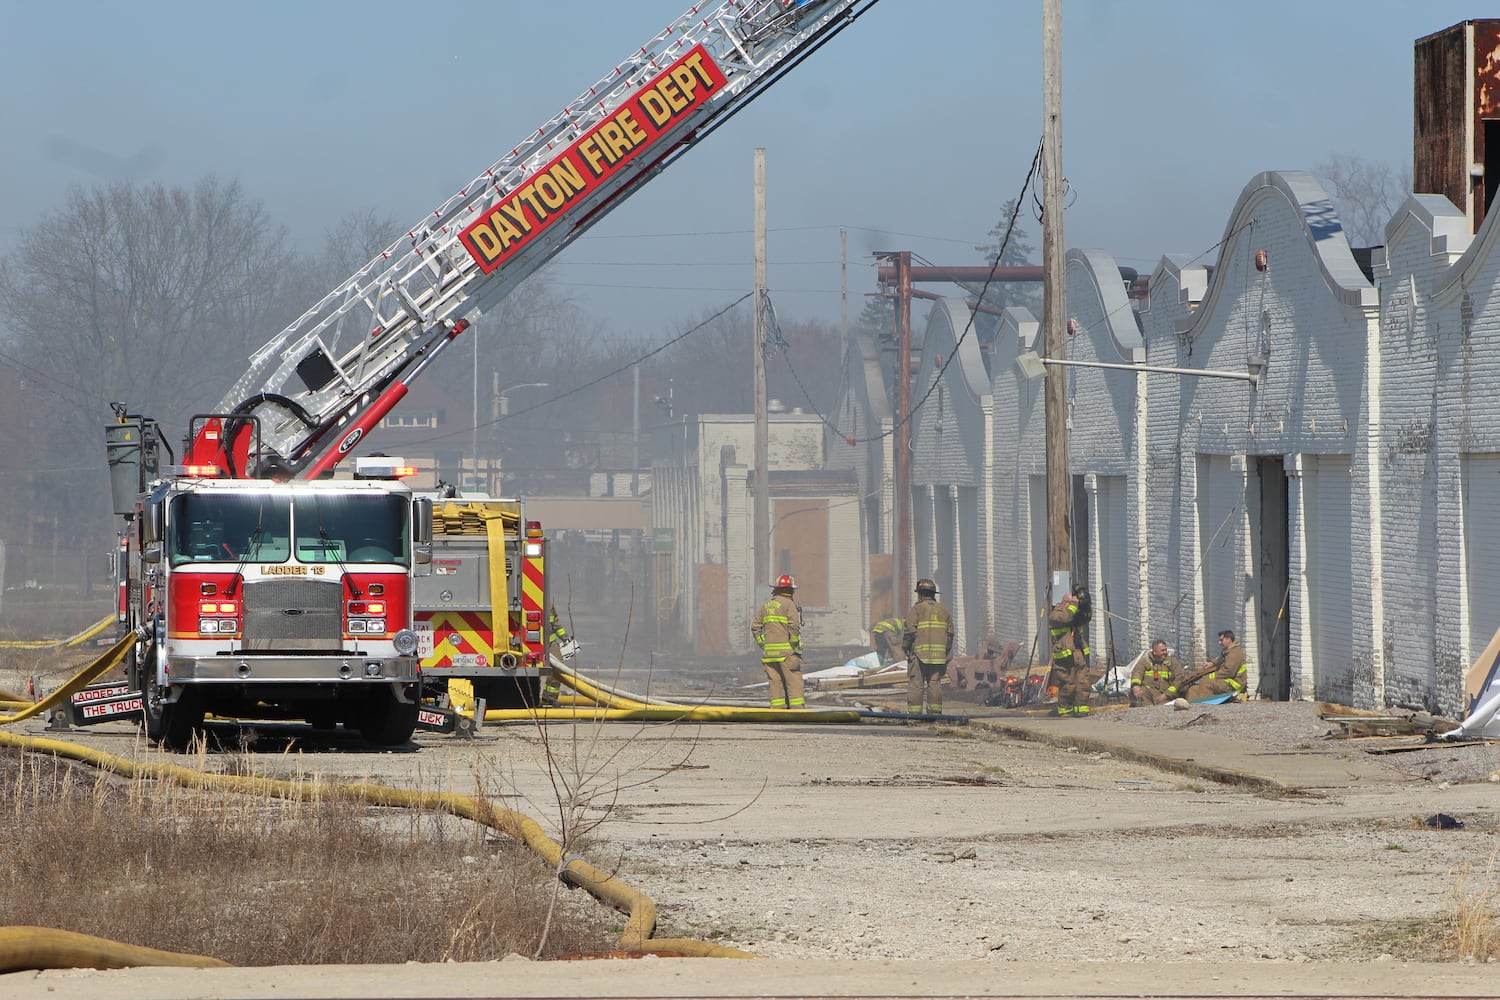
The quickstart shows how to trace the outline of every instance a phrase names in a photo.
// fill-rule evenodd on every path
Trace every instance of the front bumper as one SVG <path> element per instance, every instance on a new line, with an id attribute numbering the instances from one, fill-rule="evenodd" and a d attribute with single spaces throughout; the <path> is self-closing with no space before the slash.
<path id="1" fill-rule="evenodd" d="M 275 656 L 240 654 L 241 655 L 204 657 L 170 656 L 167 681 L 171 684 L 203 683 L 352 684 L 413 683 L 421 679 L 420 662 L 416 657 L 388 657 L 345 654 L 322 656 Z"/>

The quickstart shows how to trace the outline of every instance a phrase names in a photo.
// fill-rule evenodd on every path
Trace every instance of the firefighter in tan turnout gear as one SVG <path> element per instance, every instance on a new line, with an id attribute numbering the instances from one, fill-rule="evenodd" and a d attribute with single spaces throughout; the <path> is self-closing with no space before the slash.
<path id="1" fill-rule="evenodd" d="M 1152 642 L 1148 655 L 1137 664 L 1132 672 L 1129 695 L 1132 707 L 1142 705 L 1161 705 L 1176 698 L 1176 682 L 1181 673 L 1181 667 L 1176 658 L 1170 655 L 1165 640 L 1158 638 Z"/>
<path id="2" fill-rule="evenodd" d="M 1218 632 L 1218 639 L 1221 651 L 1218 657 L 1204 663 L 1200 670 L 1175 685 L 1189 701 L 1228 694 L 1238 701 L 1244 701 L 1247 696 L 1247 665 L 1244 651 L 1231 629 Z"/>
<path id="3" fill-rule="evenodd" d="M 924 713 L 941 714 L 943 697 L 941 687 L 951 654 L 954 638 L 954 627 L 951 612 L 936 600 L 937 589 L 933 580 L 923 578 L 914 586 L 918 598 L 906 615 L 903 636 L 908 665 L 908 713 Z"/>
<path id="4" fill-rule="evenodd" d="M 873 647 L 878 657 L 880 666 L 884 667 L 896 661 L 902 651 L 905 624 L 902 618 L 893 616 L 877 623 L 871 630 Z"/>
<path id="5" fill-rule="evenodd" d="M 1080 583 L 1074 585 L 1069 593 L 1050 610 L 1048 618 L 1052 665 L 1049 686 L 1057 686 L 1058 700 L 1054 713 L 1059 716 L 1082 716 L 1090 714 L 1087 668 L 1090 652 L 1087 639 L 1087 628 L 1092 612 L 1090 597 L 1086 586 Z"/>
<path id="6" fill-rule="evenodd" d="M 794 598 L 795 580 L 791 575 L 782 574 L 773 585 L 772 595 L 761 607 L 751 626 L 752 634 L 761 651 L 761 660 L 769 682 L 770 708 L 805 708 L 804 686 L 801 673 L 802 627 L 802 613 Z"/>

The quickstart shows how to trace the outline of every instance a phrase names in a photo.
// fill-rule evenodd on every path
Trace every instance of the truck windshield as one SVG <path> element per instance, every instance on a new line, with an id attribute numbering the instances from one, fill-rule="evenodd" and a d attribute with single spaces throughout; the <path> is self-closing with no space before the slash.
<path id="1" fill-rule="evenodd" d="M 290 555 L 291 498 L 222 494 L 185 493 L 172 500 L 167 538 L 169 564 L 175 566 L 194 562 L 285 561 Z"/>
<path id="2" fill-rule="evenodd" d="M 299 562 L 359 564 L 380 563 L 409 564 L 408 501 L 400 495 L 306 494 L 295 497 L 186 493 L 172 500 L 168 538 L 168 558 L 171 566 L 197 562 L 284 562 L 294 556 Z"/>
<path id="3" fill-rule="evenodd" d="M 408 501 L 404 496 L 385 494 L 316 494 L 298 497 L 295 516 L 295 555 L 300 562 L 332 562 L 355 564 L 409 562 Z"/>

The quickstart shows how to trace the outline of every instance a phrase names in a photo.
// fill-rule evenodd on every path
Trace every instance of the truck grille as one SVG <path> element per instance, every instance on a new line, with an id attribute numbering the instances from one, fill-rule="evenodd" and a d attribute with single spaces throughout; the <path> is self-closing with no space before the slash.
<path id="1" fill-rule="evenodd" d="M 337 580 L 322 582 L 294 579 L 272 579 L 248 582 L 244 586 L 244 624 L 243 647 L 250 651 L 339 650 L 342 646 L 341 585 Z"/>

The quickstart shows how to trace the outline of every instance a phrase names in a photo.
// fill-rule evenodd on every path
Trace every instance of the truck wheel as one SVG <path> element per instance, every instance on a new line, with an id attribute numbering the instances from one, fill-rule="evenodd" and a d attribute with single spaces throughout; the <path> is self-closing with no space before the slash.
<path id="1" fill-rule="evenodd" d="M 154 670 L 143 669 L 142 700 L 144 725 L 147 737 L 153 743 L 173 752 L 182 752 L 188 749 L 195 731 L 201 729 L 205 712 L 203 702 L 198 692 L 191 690 L 183 692 L 177 702 L 169 704 L 161 701 L 165 692 L 158 686 Z"/>
<path id="2" fill-rule="evenodd" d="M 416 726 L 420 706 L 417 702 L 407 703 L 398 701 L 392 692 L 384 691 L 365 706 L 358 727 L 362 737 L 370 744 L 383 747 L 398 746 L 409 742 Z"/>

